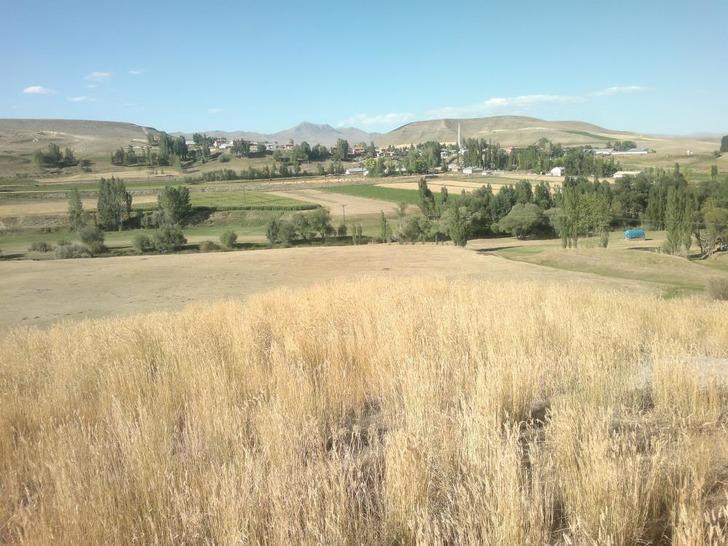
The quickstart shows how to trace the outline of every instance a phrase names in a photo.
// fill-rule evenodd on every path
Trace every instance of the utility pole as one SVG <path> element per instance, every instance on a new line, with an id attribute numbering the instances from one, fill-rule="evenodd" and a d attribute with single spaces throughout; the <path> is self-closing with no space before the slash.
<path id="1" fill-rule="evenodd" d="M 345 209 L 347 205 L 346 204 L 342 204 L 343 221 L 343 222 L 341 223 L 346 224 L 346 220 Z"/>

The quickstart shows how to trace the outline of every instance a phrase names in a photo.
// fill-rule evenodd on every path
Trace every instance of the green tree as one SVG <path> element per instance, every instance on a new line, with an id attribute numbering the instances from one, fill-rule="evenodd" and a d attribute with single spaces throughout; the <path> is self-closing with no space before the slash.
<path id="1" fill-rule="evenodd" d="M 611 214 L 610 203 L 605 195 L 594 193 L 583 195 L 582 205 L 584 208 L 584 226 L 587 235 L 597 235 L 599 238 L 599 245 L 604 248 L 608 247 L 609 239 L 609 227 L 611 220 Z"/>
<path id="2" fill-rule="evenodd" d="M 546 219 L 542 211 L 537 205 L 530 203 L 517 203 L 506 216 L 499 221 L 497 225 L 499 230 L 510 233 L 515 237 L 520 239 L 543 230 L 546 224 Z"/>
<path id="3" fill-rule="evenodd" d="M 380 213 L 380 238 L 382 242 L 389 242 L 390 236 L 390 230 L 387 219 L 385 216 L 383 210 Z"/>
<path id="4" fill-rule="evenodd" d="M 165 186 L 162 190 L 158 197 L 158 207 L 163 216 L 164 222 L 171 224 L 183 224 L 191 211 L 191 207 L 189 189 L 186 187 L 179 187 Z"/>
<path id="5" fill-rule="evenodd" d="M 532 203 L 533 192 L 531 183 L 527 180 L 520 180 L 515 187 L 515 192 L 516 202 L 522 204 Z"/>
<path id="6" fill-rule="evenodd" d="M 237 240 L 238 236 L 234 231 L 230 230 L 226 230 L 225 232 L 221 234 L 220 239 L 221 244 L 226 248 L 230 249 L 235 247 Z"/>
<path id="7" fill-rule="evenodd" d="M 692 243 L 694 202 L 692 196 L 686 186 L 680 186 L 668 189 L 666 212 L 665 211 L 666 239 L 662 249 L 671 254 L 684 253 L 688 253 Z"/>
<path id="8" fill-rule="evenodd" d="M 334 158 L 340 161 L 344 161 L 348 158 L 349 154 L 349 144 L 347 140 L 343 139 L 338 139 L 335 147 L 334 154 Z"/>
<path id="9" fill-rule="evenodd" d="M 550 209 L 554 205 L 549 184 L 543 181 L 536 185 L 533 192 L 533 203 L 543 210 Z"/>
<path id="10" fill-rule="evenodd" d="M 315 230 L 312 229 L 309 219 L 304 213 L 297 213 L 292 216 L 291 224 L 295 233 L 302 239 L 307 241 L 315 234 Z M 295 239 L 295 236 L 288 239 L 291 240 Z"/>
<path id="11" fill-rule="evenodd" d="M 266 226 L 266 237 L 271 245 L 276 243 L 279 239 L 280 226 L 280 222 L 279 218 L 271 218 L 268 222 Z"/>
<path id="12" fill-rule="evenodd" d="M 112 177 L 111 179 L 100 178 L 99 184 L 97 210 L 98 220 L 99 225 L 105 229 L 110 230 L 122 229 L 124 220 L 128 218 L 131 211 L 132 198 L 131 194 L 127 192 L 123 180 Z"/>
<path id="13" fill-rule="evenodd" d="M 84 210 L 79 191 L 77 189 L 73 189 L 69 195 L 69 202 L 68 211 L 69 223 L 73 231 L 78 231 L 86 225 L 88 220 L 87 215 Z"/>
<path id="14" fill-rule="evenodd" d="M 728 135 L 724 135 L 721 140 L 720 151 L 721 153 L 728 152 Z"/>
<path id="15" fill-rule="evenodd" d="M 466 207 L 454 205 L 447 208 L 444 213 L 442 219 L 443 225 L 447 234 L 454 243 L 458 246 L 464 247 L 466 245 L 471 233 L 472 218 Z"/>
<path id="16" fill-rule="evenodd" d="M 441 196 L 441 203 L 444 207 L 448 202 L 449 194 L 447 186 L 443 185 L 440 192 Z"/>
<path id="17" fill-rule="evenodd" d="M 92 254 L 98 254 L 104 252 L 106 249 L 104 245 L 105 235 L 103 231 L 98 226 L 85 226 L 80 230 L 79 235 L 80 239 Z"/>
<path id="18" fill-rule="evenodd" d="M 279 221 L 278 238 L 282 244 L 287 246 L 296 239 L 299 235 L 298 229 L 293 222 L 285 221 Z"/>
<path id="19" fill-rule="evenodd" d="M 429 219 L 437 217 L 437 207 L 434 195 L 428 187 L 425 177 L 421 177 L 418 183 L 419 202 L 419 206 L 424 216 Z"/>
<path id="20" fill-rule="evenodd" d="M 140 233 L 135 235 L 132 241 L 132 245 L 137 252 L 142 253 L 151 250 L 153 247 L 153 242 L 151 238 L 147 235 L 143 233 Z"/>
<path id="21" fill-rule="evenodd" d="M 162 252 L 178 250 L 182 246 L 187 243 L 187 241 L 181 229 L 178 225 L 164 225 L 153 235 L 152 242 L 154 248 Z"/>
<path id="22" fill-rule="evenodd" d="M 704 257 L 709 257 L 717 251 L 728 248 L 728 208 L 717 207 L 709 203 L 703 210 L 703 218 L 704 228 L 698 230 L 696 238 L 701 249 L 701 255 Z"/>
<path id="23" fill-rule="evenodd" d="M 562 204 L 560 214 L 560 232 L 562 240 L 562 247 L 577 248 L 579 236 L 584 232 L 584 206 L 582 196 L 582 192 L 575 180 L 567 177 L 564 182 L 562 189 Z"/>
<path id="24" fill-rule="evenodd" d="M 403 218 L 399 228 L 398 236 L 399 242 L 423 242 L 429 240 L 432 228 L 432 223 L 427 217 L 421 214 L 415 214 Z"/>
<path id="25" fill-rule="evenodd" d="M 309 224 L 311 231 L 319 234 L 321 238 L 325 241 L 327 236 L 332 235 L 335 231 L 332 225 L 330 212 L 327 208 L 321 207 L 312 212 L 309 218 Z"/>

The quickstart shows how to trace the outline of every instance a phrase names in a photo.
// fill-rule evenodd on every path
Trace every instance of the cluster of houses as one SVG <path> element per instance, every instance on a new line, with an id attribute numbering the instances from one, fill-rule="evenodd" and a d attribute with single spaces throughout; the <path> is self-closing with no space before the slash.
<path id="1" fill-rule="evenodd" d="M 598 148 L 592 149 L 593 155 L 604 156 L 629 156 L 646 155 L 652 151 L 644 148 L 634 148 L 627 150 L 622 151 L 611 148 Z"/>
<path id="2" fill-rule="evenodd" d="M 461 141 L 460 128 L 458 126 L 458 138 L 456 151 L 442 149 L 441 157 L 445 166 L 437 169 L 445 172 L 460 173 L 467 176 L 496 176 L 500 172 L 473 166 L 462 166 L 459 161 L 452 161 L 454 157 L 463 156 L 465 151 Z M 596 148 L 591 150 L 595 155 L 602 156 L 620 155 L 624 156 L 645 155 L 653 151 L 642 148 L 635 148 L 623 151 L 612 148 Z M 268 141 L 250 142 L 252 147 L 258 147 L 265 146 L 265 150 L 269 152 L 294 150 L 295 146 L 293 139 L 285 143 L 280 143 L 276 141 Z M 375 148 L 377 157 L 396 159 L 406 153 L 406 147 L 399 148 L 391 146 L 387 148 Z M 355 160 L 364 156 L 368 153 L 367 146 L 362 143 L 350 146 L 349 155 Z M 232 148 L 234 142 L 224 137 L 215 137 L 211 144 L 216 149 L 222 151 Z M 355 176 L 367 176 L 368 170 L 360 165 L 347 168 L 344 175 Z M 566 175 L 566 169 L 560 166 L 549 170 L 545 175 L 556 177 L 562 177 Z M 618 179 L 639 174 L 640 171 L 619 171 L 614 174 L 614 178 Z M 510 147 L 505 150 L 511 154 L 516 148 Z M 331 147 L 329 151 L 333 154 L 337 147 Z M 190 140 L 187 145 L 195 145 Z"/>

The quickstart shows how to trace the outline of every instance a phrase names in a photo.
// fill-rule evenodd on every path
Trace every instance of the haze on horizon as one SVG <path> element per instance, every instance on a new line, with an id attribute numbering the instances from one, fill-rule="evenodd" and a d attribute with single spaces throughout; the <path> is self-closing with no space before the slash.
<path id="1" fill-rule="evenodd" d="M 89 0 L 59 4 L 43 1 L 24 2 L 6 10 L 6 25 L 1 35 L 3 84 L 0 88 L 0 117 L 93 119 L 127 121 L 171 131 L 222 130 L 279 131 L 303 121 L 357 127 L 370 132 L 387 131 L 410 121 L 439 118 L 466 118 L 499 115 L 524 115 L 553 120 L 580 120 L 615 129 L 664 134 L 721 133 L 728 129 L 728 113 L 723 105 L 728 87 L 728 75 L 724 44 L 728 5 L 720 0 L 612 2 L 607 6 L 567 0 L 555 6 L 528 0 L 517 12 L 505 3 L 490 5 L 466 1 L 451 9 L 432 1 L 394 5 L 376 0 L 364 7 L 330 2 L 303 5 L 285 0 L 273 11 L 265 5 L 221 1 L 204 10 L 189 1 L 168 5 L 132 1 L 115 11 Z"/>

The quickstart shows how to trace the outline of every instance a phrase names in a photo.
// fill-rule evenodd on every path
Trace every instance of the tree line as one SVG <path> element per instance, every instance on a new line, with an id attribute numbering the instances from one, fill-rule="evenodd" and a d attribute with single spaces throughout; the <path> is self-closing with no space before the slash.
<path id="1" fill-rule="evenodd" d="M 124 182 L 111 176 L 110 180 L 102 177 L 99 181 L 96 213 L 92 215 L 84 209 L 80 194 L 76 188 L 69 193 L 68 216 L 71 229 L 76 232 L 84 246 L 72 245 L 64 245 L 60 250 L 60 257 L 81 257 L 90 253 L 91 255 L 106 252 L 104 231 L 112 231 L 141 226 L 148 229 L 157 229 L 152 235 L 138 234 L 134 237 L 133 246 L 140 251 L 154 250 L 163 251 L 176 250 L 186 243 L 181 227 L 189 217 L 192 210 L 188 188 L 182 187 L 165 186 L 157 197 L 157 209 L 133 218 L 132 213 L 133 196 L 127 191 Z"/>
<path id="2" fill-rule="evenodd" d="M 61 168 L 75 166 L 79 164 L 79 160 L 75 156 L 74 151 L 70 148 L 66 147 L 63 153 L 58 145 L 54 143 L 50 143 L 46 151 L 38 150 L 33 154 L 33 163 L 39 168 Z"/>
<path id="3" fill-rule="evenodd" d="M 728 248 L 728 177 L 689 185 L 677 165 L 672 172 L 654 169 L 634 177 L 625 177 L 614 184 L 583 176 L 567 177 L 562 185 L 554 190 L 544 181 L 534 185 L 526 180 L 504 186 L 496 193 L 489 184 L 456 197 L 449 196 L 446 187 L 442 187 L 439 197 L 430 190 L 424 177 L 419 183 L 419 215 L 408 217 L 401 213 L 396 237 L 405 241 L 439 240 L 445 236 L 462 245 L 470 238 L 495 236 L 505 233 L 521 238 L 535 235 L 560 237 L 564 247 L 577 247 L 580 237 L 597 237 L 601 246 L 608 246 L 610 230 L 644 224 L 654 230 L 665 230 L 667 235 L 663 251 L 674 254 L 687 254 L 695 240 L 701 257 L 707 257 L 719 250 Z"/>
<path id="4" fill-rule="evenodd" d="M 121 147 L 111 154 L 111 161 L 112 165 L 135 166 L 180 166 L 181 162 L 198 159 L 197 155 L 204 156 L 204 152 L 191 154 L 183 136 L 174 137 L 164 132 L 154 134 L 150 132 L 147 136 L 149 144 L 137 153 L 133 146 Z"/>
<path id="5" fill-rule="evenodd" d="M 512 148 L 509 153 L 498 144 L 482 139 L 465 139 L 464 144 L 465 150 L 463 160 L 465 165 L 494 170 L 517 170 L 547 172 L 556 167 L 564 167 L 567 173 L 572 176 L 587 176 L 610 177 L 617 171 L 621 169 L 621 165 L 610 156 L 604 157 L 595 155 L 590 147 L 586 146 L 566 148 L 543 137 L 537 142 L 526 147 Z"/>

